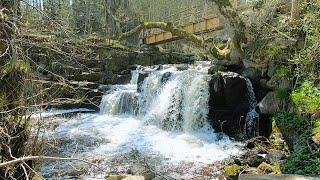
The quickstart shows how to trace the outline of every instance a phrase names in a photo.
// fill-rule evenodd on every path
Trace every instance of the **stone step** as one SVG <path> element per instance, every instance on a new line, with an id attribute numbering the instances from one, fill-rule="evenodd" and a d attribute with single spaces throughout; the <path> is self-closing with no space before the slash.
<path id="1" fill-rule="evenodd" d="M 239 176 L 239 180 L 319 180 L 320 178 L 320 177 L 310 177 L 298 175 L 287 174 L 271 175 L 255 175 L 247 174 L 243 174 Z"/>

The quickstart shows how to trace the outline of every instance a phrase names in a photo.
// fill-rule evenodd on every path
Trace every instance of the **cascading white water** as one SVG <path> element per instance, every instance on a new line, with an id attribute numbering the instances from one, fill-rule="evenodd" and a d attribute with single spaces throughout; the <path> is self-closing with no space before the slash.
<path id="1" fill-rule="evenodd" d="M 246 82 L 248 91 L 250 109 L 248 113 L 247 114 L 245 121 L 245 130 L 246 134 L 250 136 L 254 136 L 258 135 L 259 129 L 259 114 L 256 110 L 257 102 L 254 91 L 252 83 L 250 80 L 251 79 L 246 78 Z"/>
<path id="2" fill-rule="evenodd" d="M 180 130 L 187 132 L 197 131 L 203 128 L 207 129 L 211 127 L 207 121 L 209 94 L 209 89 L 208 85 L 209 77 L 206 73 L 192 69 L 183 71 L 178 71 L 171 66 L 170 68 L 159 71 L 148 72 L 150 73 L 143 81 L 140 94 L 138 96 L 136 91 L 137 87 L 131 83 L 136 83 L 139 75 L 139 71 L 134 71 L 129 85 L 117 89 L 108 93 L 103 97 L 101 105 L 101 112 L 105 114 L 117 115 L 122 114 L 138 115 L 143 116 L 146 121 L 152 124 L 154 124 L 166 130 Z M 165 75 L 167 79 L 164 81 Z"/>
<path id="3" fill-rule="evenodd" d="M 98 114 L 85 114 L 64 122 L 55 129 L 49 136 L 54 136 L 56 141 L 62 142 L 59 147 L 63 155 L 68 156 L 73 155 L 77 158 L 95 160 L 109 164 L 109 159 L 120 159 L 134 150 L 144 155 L 151 164 L 155 164 L 156 170 L 163 171 L 177 175 L 177 179 L 189 179 L 198 175 L 200 169 L 210 166 L 235 155 L 240 155 L 242 152 L 237 143 L 224 136 L 218 138 L 208 123 L 209 82 L 210 77 L 207 73 L 208 66 L 204 64 L 189 65 L 188 69 L 179 71 L 174 65 L 165 66 L 160 70 L 146 69 L 142 68 L 132 72 L 132 81 L 126 85 L 120 85 L 108 86 L 106 93 L 103 97 L 100 107 L 102 111 Z M 68 169 L 68 163 L 61 168 L 54 164 L 45 166 L 42 170 L 47 178 L 58 169 Z M 142 83 L 139 73 L 149 73 Z M 99 179 L 92 176 L 88 175 L 90 179 Z M 184 171 L 177 172 L 178 167 Z"/>

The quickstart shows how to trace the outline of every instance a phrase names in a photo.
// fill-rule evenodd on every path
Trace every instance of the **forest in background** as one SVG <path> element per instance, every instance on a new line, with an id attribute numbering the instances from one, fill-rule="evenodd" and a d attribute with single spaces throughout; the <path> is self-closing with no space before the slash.
<path id="1" fill-rule="evenodd" d="M 95 44 L 95 38 L 106 40 L 117 40 L 119 34 L 129 31 L 144 21 L 155 21 L 166 15 L 168 11 L 178 12 L 182 9 L 186 9 L 191 5 L 199 7 L 211 7 L 212 1 L 191 1 L 177 0 L 173 1 L 119 0 L 101 0 L 93 1 L 87 0 L 61 1 L 26 1 L 22 1 L 7 1 L 1 2 L 1 28 L 9 33 L 0 35 L 2 40 L 0 61 L 1 69 L 0 93 L 1 127 L 1 146 L 0 151 L 1 163 L 30 155 L 36 156 L 41 154 L 42 145 L 37 136 L 31 133 L 31 127 L 38 127 L 40 132 L 41 126 L 31 123 L 30 118 L 25 115 L 47 103 L 42 98 L 45 91 L 30 80 L 37 76 L 32 60 L 23 48 L 23 41 L 32 42 L 55 42 L 51 45 L 53 50 L 62 50 L 67 40 L 82 43 L 69 45 L 74 51 L 63 51 L 64 56 L 74 59 L 81 57 L 86 58 L 91 49 L 84 45 Z M 281 104 L 276 110 L 272 118 L 283 132 L 289 136 L 294 132 L 299 145 L 294 150 L 290 150 L 291 155 L 282 166 L 284 172 L 311 175 L 318 175 L 320 164 L 319 160 L 320 102 L 320 77 L 319 73 L 320 65 L 319 51 L 320 34 L 320 3 L 315 0 L 303 0 L 298 3 L 300 11 L 297 19 L 293 23 L 287 13 L 283 13 L 283 9 L 277 7 L 277 1 L 255 4 L 257 10 L 254 15 L 238 14 L 246 24 L 246 34 L 248 42 L 244 48 L 244 60 L 253 61 L 256 69 L 263 70 L 265 64 L 272 64 L 276 69 L 271 77 L 277 85 L 271 87 Z M 20 164 L 0 171 L 1 177 L 9 174 L 13 177 L 23 176 L 27 174 L 35 174 L 32 170 L 37 168 L 37 161 L 25 160 Z M 281 86 L 284 81 L 289 82 L 289 86 Z M 190 21 L 196 20 L 198 17 L 193 17 Z M 62 82 L 64 77 L 57 77 Z M 224 68 L 216 70 L 217 74 Z M 299 1 L 291 1 L 296 4 Z"/>

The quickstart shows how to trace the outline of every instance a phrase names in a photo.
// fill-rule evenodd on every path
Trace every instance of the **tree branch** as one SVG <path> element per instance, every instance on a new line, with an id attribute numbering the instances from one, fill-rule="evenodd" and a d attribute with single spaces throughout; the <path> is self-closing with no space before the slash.
<path id="1" fill-rule="evenodd" d="M 40 156 L 25 156 L 27 157 L 23 157 L 19 158 L 9 161 L 1 163 L 0 164 L 0 168 L 6 167 L 10 165 L 15 165 L 13 164 L 21 163 L 32 160 L 42 160 L 59 161 L 80 161 L 85 163 L 96 167 L 100 169 L 100 167 L 98 165 L 85 160 L 76 158 L 70 158 L 58 157 Z"/>

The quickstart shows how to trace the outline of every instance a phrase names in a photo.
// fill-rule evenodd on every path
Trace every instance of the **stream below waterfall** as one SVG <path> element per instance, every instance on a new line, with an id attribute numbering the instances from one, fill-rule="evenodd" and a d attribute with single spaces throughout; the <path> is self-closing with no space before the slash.
<path id="1" fill-rule="evenodd" d="M 42 165 L 41 172 L 45 178 L 62 177 L 62 179 L 80 177 L 87 179 L 104 179 L 107 174 L 122 174 L 130 173 L 130 169 L 137 164 L 144 164 L 150 166 L 153 170 L 177 179 L 189 179 L 200 176 L 204 176 L 206 169 L 210 169 L 216 173 L 220 170 L 224 162 L 232 156 L 238 156 L 242 154 L 242 145 L 223 135 L 215 133 L 208 121 L 209 81 L 211 76 L 207 74 L 210 63 L 206 62 L 199 62 L 193 65 L 162 65 L 161 68 L 141 67 L 132 72 L 132 81 L 126 85 L 120 85 L 106 86 L 99 113 L 85 112 L 68 117 L 60 116 L 47 117 L 47 121 L 55 126 L 46 130 L 45 136 L 50 146 L 46 150 L 46 154 L 52 156 L 74 157 L 88 160 L 99 165 L 101 169 L 76 161 L 68 162 L 47 162 Z M 207 174 L 208 178 L 215 174 Z"/>

